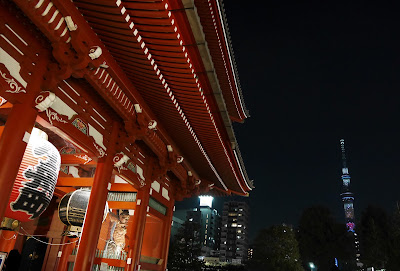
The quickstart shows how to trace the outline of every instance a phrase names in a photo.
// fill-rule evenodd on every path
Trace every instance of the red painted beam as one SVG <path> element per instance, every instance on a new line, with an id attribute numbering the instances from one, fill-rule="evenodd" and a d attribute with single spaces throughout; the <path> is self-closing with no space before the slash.
<path id="1" fill-rule="evenodd" d="M 83 153 L 79 153 L 77 154 L 62 154 L 61 157 L 61 164 L 64 165 L 81 165 L 92 166 L 96 166 L 97 163 L 85 154 Z"/>
<path id="2" fill-rule="evenodd" d="M 57 181 L 57 187 L 90 187 L 94 184 L 93 183 L 94 178 L 82 178 L 64 177 L 59 177 Z"/>
<path id="3" fill-rule="evenodd" d="M 136 202 L 127 202 L 113 201 L 109 201 L 107 202 L 110 209 L 126 209 L 135 210 L 137 205 L 136 206 Z"/>

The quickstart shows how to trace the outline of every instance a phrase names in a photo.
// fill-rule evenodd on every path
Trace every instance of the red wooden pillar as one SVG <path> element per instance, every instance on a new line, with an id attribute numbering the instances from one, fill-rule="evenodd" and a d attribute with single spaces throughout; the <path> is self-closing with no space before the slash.
<path id="1" fill-rule="evenodd" d="M 97 245 L 102 223 L 105 205 L 108 193 L 108 185 L 111 179 L 114 165 L 113 162 L 115 147 L 118 136 L 118 131 L 119 127 L 116 121 L 114 122 L 109 147 L 108 145 L 107 156 L 99 159 L 96 170 L 86 213 L 80 241 L 74 266 L 74 271 L 78 271 L 82 270 L 87 271 L 91 270 L 95 256 Z"/>
<path id="2" fill-rule="evenodd" d="M 8 230 L 1 230 L 0 237 L 0 251 L 9 253 L 13 248 L 14 248 L 18 233 L 14 231 Z"/>
<path id="3" fill-rule="evenodd" d="M 30 106 L 23 104 L 15 104 L 12 109 L 8 117 L 7 121 L 0 139 L 0 200 L 0 219 L 2 219 L 6 210 L 8 202 L 24 153 L 27 145 L 28 140 L 24 141 L 23 140 L 25 132 L 31 132 L 35 122 L 37 114 L 37 110 Z"/>
<path id="4" fill-rule="evenodd" d="M 162 269 L 160 270 L 166 270 L 167 266 L 167 263 L 169 248 L 170 239 L 172 222 L 173 217 L 174 205 L 174 199 L 171 199 L 168 208 L 164 223 L 163 230 L 163 241 L 161 249 L 162 249 L 161 258 L 162 259 L 163 259 L 162 265 Z"/>
<path id="5" fill-rule="evenodd" d="M 134 215 L 133 222 L 133 228 L 131 232 L 129 243 L 129 247 L 128 258 L 131 258 L 131 264 L 128 265 L 126 271 L 135 271 L 139 270 L 139 266 L 142 246 L 143 238 L 145 227 L 146 221 L 147 211 L 149 204 L 150 192 L 147 186 L 137 192 L 137 197 L 137 201 L 136 199 L 137 204 Z"/>
<path id="6" fill-rule="evenodd" d="M 58 271 L 63 271 L 67 270 L 68 264 L 68 259 L 72 252 L 76 244 L 76 242 L 73 242 L 77 239 L 75 238 L 64 237 L 64 242 L 62 242 L 66 245 L 63 245 L 61 252 L 61 256 L 58 263 L 57 270 Z"/>

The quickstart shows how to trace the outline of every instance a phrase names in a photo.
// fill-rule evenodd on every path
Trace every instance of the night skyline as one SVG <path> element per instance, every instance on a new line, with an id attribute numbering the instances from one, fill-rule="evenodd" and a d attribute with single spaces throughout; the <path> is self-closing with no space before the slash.
<path id="1" fill-rule="evenodd" d="M 255 189 L 250 193 L 251 221 L 250 225 L 253 238 L 258 229 L 281 223 L 296 224 L 302 211 L 312 205 L 321 204 L 330 208 L 337 220 L 344 223 L 343 206 L 340 198 L 341 186 L 341 166 L 340 139 L 345 138 L 349 171 L 352 177 L 352 189 L 355 195 L 356 222 L 368 204 L 383 206 L 390 214 L 394 209 L 400 187 L 398 170 L 400 146 L 400 131 L 396 124 L 399 116 L 398 91 L 400 86 L 399 39 L 395 28 L 400 19 L 395 13 L 395 7 L 377 3 L 352 2 L 329 4 L 316 1 L 307 2 L 287 1 L 268 2 L 257 8 L 239 1 L 224 1 L 244 98 L 251 117 L 242 124 L 235 124 L 235 131 L 249 176 L 254 181 Z M 217 204 L 231 198 L 216 199 Z"/>

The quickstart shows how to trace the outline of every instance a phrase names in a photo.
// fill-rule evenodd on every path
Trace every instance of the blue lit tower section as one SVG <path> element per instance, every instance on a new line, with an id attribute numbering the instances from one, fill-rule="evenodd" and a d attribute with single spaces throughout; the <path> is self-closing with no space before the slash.
<path id="1" fill-rule="evenodd" d="M 350 175 L 347 167 L 346 158 L 344 139 L 340 140 L 342 155 L 342 176 L 341 176 L 343 183 L 341 196 L 344 208 L 346 223 L 346 224 L 348 231 L 354 232 L 355 225 L 354 220 L 354 208 L 353 204 L 354 200 L 354 195 L 350 190 Z"/>

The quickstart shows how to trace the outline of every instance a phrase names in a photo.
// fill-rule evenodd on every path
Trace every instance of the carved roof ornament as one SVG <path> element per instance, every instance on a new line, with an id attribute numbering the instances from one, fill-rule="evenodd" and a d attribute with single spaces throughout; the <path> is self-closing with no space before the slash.
<path id="1" fill-rule="evenodd" d="M 105 150 L 94 142 L 93 143 L 94 146 L 98 152 L 99 156 L 98 154 L 98 158 L 104 158 L 102 157 L 106 156 L 106 154 Z"/>
<path id="2" fill-rule="evenodd" d="M 19 85 L 14 79 L 15 78 L 8 78 L 6 73 L 4 71 L 4 73 L 0 71 L 0 74 L 1 76 L 9 86 L 11 88 L 5 91 L 13 94 L 18 93 L 26 93 L 26 90 Z"/>
<path id="3" fill-rule="evenodd" d="M 109 68 L 109 67 L 106 62 L 105 60 L 101 65 L 100 63 L 100 67 L 105 69 Z"/>
<path id="4" fill-rule="evenodd" d="M 35 106 L 39 111 L 40 112 L 46 111 L 55 101 L 57 97 L 55 94 L 49 91 L 44 91 L 40 93 L 35 100 L 36 106 Z"/>
<path id="5" fill-rule="evenodd" d="M 158 121 L 152 120 L 151 120 L 148 125 L 148 129 L 152 130 L 156 130 L 157 122 Z"/>
<path id="6" fill-rule="evenodd" d="M 168 152 L 173 152 L 173 149 L 171 145 L 167 145 L 167 148 Z"/>
<path id="7" fill-rule="evenodd" d="M 142 109 L 140 105 L 138 104 L 134 104 L 135 112 L 138 113 L 142 113 Z"/>
<path id="8" fill-rule="evenodd" d="M 120 152 L 115 155 L 113 159 L 114 167 L 116 167 L 119 173 L 122 169 L 126 170 L 127 169 L 124 165 L 126 162 L 130 160 L 130 158 L 122 152 Z"/>
<path id="9" fill-rule="evenodd" d="M 7 103 L 7 100 L 4 98 L 0 96 L 0 107 L 6 103 Z"/>
<path id="10" fill-rule="evenodd" d="M 72 31 L 73 31 L 77 30 L 78 26 L 74 23 L 71 16 L 66 16 L 65 19 L 65 21 L 69 30 Z"/>
<path id="11" fill-rule="evenodd" d="M 183 156 L 178 156 L 177 158 L 177 162 L 178 164 L 183 162 L 184 158 Z"/>
<path id="12" fill-rule="evenodd" d="M 93 60 L 97 59 L 98 58 L 102 55 L 102 50 L 99 46 L 95 46 L 91 48 L 89 52 L 89 57 Z"/>
<path id="13" fill-rule="evenodd" d="M 77 155 L 73 155 L 76 157 L 84 161 L 84 164 L 86 164 L 92 161 L 92 157 L 91 159 L 88 155 L 85 154 L 81 155 L 75 154 Z"/>

